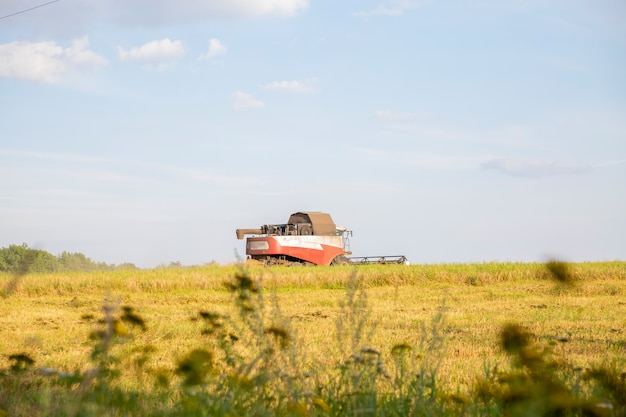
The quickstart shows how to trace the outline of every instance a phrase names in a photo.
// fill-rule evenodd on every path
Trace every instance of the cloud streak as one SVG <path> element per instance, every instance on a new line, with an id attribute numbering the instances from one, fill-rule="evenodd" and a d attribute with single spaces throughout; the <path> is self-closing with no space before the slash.
<path id="1" fill-rule="evenodd" d="M 110 162 L 111 159 L 100 157 L 95 157 L 73 154 L 62 153 L 42 152 L 0 148 L 0 156 L 8 156 L 14 158 L 36 159 L 53 161 L 72 162 L 86 163 L 103 162 Z"/>
<path id="2" fill-rule="evenodd" d="M 424 119 L 429 119 L 430 115 L 426 113 L 402 112 L 395 112 L 384 110 L 380 110 L 375 113 L 376 118 L 383 121 L 403 122 L 407 122 L 416 121 Z"/>
<path id="3" fill-rule="evenodd" d="M 315 91 L 315 85 L 317 81 L 315 78 L 311 78 L 303 81 L 294 80 L 290 81 L 276 81 L 262 86 L 260 87 L 266 90 L 278 92 L 299 93 L 310 93 Z"/>
<path id="4" fill-rule="evenodd" d="M 219 174 L 202 170 L 186 169 L 176 169 L 186 178 L 195 181 L 212 183 L 217 185 L 240 188 L 257 186 L 263 184 L 263 181 L 258 178 L 252 177 L 229 175 Z"/>
<path id="5" fill-rule="evenodd" d="M 475 170 L 477 165 L 481 162 L 485 160 L 485 156 L 469 155 L 455 155 L 440 153 L 433 153 L 392 151 L 384 149 L 364 148 L 357 148 L 355 151 L 367 158 L 372 159 L 395 166 L 401 165 L 421 169 L 456 171 L 461 170 Z"/>
<path id="6" fill-rule="evenodd" d="M 22 159 L 19 164 L 0 164 L 0 173 L 6 176 L 17 175 L 22 176 L 27 172 L 37 176 L 69 178 L 79 178 L 83 180 L 87 180 L 92 184 L 120 184 L 124 186 L 149 185 L 164 186 L 172 181 L 173 177 L 179 177 L 189 181 L 210 183 L 227 187 L 244 187 L 258 185 L 262 183 L 259 178 L 216 172 L 173 165 L 149 162 L 138 160 L 109 158 L 84 155 L 49 152 L 35 152 L 0 148 L 0 163 L 3 156 L 13 159 Z M 27 169 L 23 161 L 33 160 L 38 162 Z M 39 162 L 56 163 L 56 165 L 43 165 Z M 143 175 L 135 174 L 139 167 Z M 118 168 L 112 170 L 113 165 Z"/>
<path id="7" fill-rule="evenodd" d="M 588 166 L 568 164 L 563 163 L 539 160 L 507 158 L 496 158 L 483 163 L 482 168 L 488 170 L 494 170 L 508 175 L 517 177 L 540 178 L 561 175 L 583 174 L 591 171 L 592 167 Z"/>

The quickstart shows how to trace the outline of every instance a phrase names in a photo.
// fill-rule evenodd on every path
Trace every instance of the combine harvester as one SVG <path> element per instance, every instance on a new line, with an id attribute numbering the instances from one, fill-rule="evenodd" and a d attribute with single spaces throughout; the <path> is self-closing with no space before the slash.
<path id="1" fill-rule="evenodd" d="M 248 259 L 259 262 L 265 265 L 345 265 L 352 264 L 356 265 L 373 264 L 410 264 L 405 256 L 386 256 L 348 257 L 351 253 L 349 245 L 349 238 L 353 233 L 344 227 L 336 226 L 329 213 L 315 212 L 298 212 L 291 215 L 286 224 L 264 225 L 257 229 L 236 229 L 237 239 L 243 239 L 245 235 L 253 235 L 246 240 L 246 254 Z"/>

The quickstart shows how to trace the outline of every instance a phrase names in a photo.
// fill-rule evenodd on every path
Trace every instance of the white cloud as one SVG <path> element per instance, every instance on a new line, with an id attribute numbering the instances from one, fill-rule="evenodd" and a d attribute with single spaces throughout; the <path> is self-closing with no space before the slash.
<path id="1" fill-rule="evenodd" d="M 98 20 L 112 23 L 119 28 L 137 27 L 141 28 L 165 26 L 195 22 L 205 23 L 209 20 L 222 19 L 255 19 L 292 18 L 306 11 L 309 6 L 309 0 L 180 0 L 176 1 L 162 0 L 74 0 L 70 1 L 59 1 L 43 9 L 7 19 L 2 21 L 2 29 L 13 26 L 19 29 L 27 21 L 29 34 L 52 36 L 64 39 L 77 33 L 87 33 L 98 25 Z M 6 15 L 21 9 L 17 4 L 23 4 L 22 9 L 40 4 L 46 1 L 24 0 L 11 2 L 0 0 L 0 10 L 4 9 Z M 10 7 L 9 2 L 16 5 Z"/>
<path id="2" fill-rule="evenodd" d="M 78 70 L 102 66 L 107 63 L 105 59 L 92 51 L 88 50 L 89 42 L 87 37 L 75 39 L 69 48 L 65 48 L 51 41 L 33 43 L 29 42 L 13 42 L 0 45 L 0 77 L 12 78 L 49 83 L 57 82 L 62 75 Z"/>
<path id="3" fill-rule="evenodd" d="M 168 38 L 152 41 L 141 46 L 127 51 L 121 47 L 118 47 L 118 56 L 121 61 L 132 61 L 153 64 L 172 62 L 181 58 L 184 54 L 185 50 L 182 42 L 178 40 L 172 41 Z"/>
<path id="4" fill-rule="evenodd" d="M 417 7 L 418 5 L 417 1 L 413 0 L 388 0 L 387 2 L 379 4 L 377 7 L 371 10 L 357 12 L 353 15 L 360 17 L 385 16 L 398 16 L 403 14 L 408 11 Z"/>
<path id="5" fill-rule="evenodd" d="M 314 92 L 315 90 L 316 79 L 313 78 L 302 81 L 292 80 L 294 81 L 276 81 L 262 86 L 262 88 L 267 90 L 283 92 L 300 93 L 307 93 Z"/>
<path id="6" fill-rule="evenodd" d="M 201 56 L 203 57 L 201 58 L 212 59 L 219 55 L 226 54 L 228 47 L 215 38 L 211 38 L 209 42 L 209 46 L 207 52 Z"/>
<path id="7" fill-rule="evenodd" d="M 199 4 L 210 3 L 204 7 L 207 11 L 212 10 L 243 16 L 268 16 L 291 17 L 308 8 L 309 0 L 224 0 L 211 2 L 198 1 Z"/>
<path id="8" fill-rule="evenodd" d="M 129 24 L 144 23 L 155 24 L 206 19 L 211 18 L 251 18 L 274 17 L 287 18 L 295 16 L 308 8 L 310 0 L 182 0 L 174 2 L 165 0 L 108 0 L 108 5 L 111 17 Z"/>
<path id="9" fill-rule="evenodd" d="M 244 92 L 238 91 L 233 94 L 233 108 L 237 111 L 243 111 L 256 108 L 261 108 L 265 107 L 265 103 L 261 101 L 256 99 L 250 95 Z"/>
<path id="10" fill-rule="evenodd" d="M 496 158 L 488 161 L 482 164 L 483 169 L 491 169 L 513 176 L 537 178 L 559 175 L 582 174 L 590 171 L 592 168 L 587 166 L 568 164 L 538 160 L 532 160 L 508 158 Z"/>

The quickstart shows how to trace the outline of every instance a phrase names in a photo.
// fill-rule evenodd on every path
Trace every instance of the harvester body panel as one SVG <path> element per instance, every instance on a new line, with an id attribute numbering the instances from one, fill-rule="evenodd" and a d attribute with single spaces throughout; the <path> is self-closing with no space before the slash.
<path id="1" fill-rule="evenodd" d="M 269 260 L 283 257 L 282 259 L 286 261 L 292 260 L 295 262 L 302 261 L 318 265 L 330 265 L 335 258 L 346 253 L 343 248 L 342 236 L 311 236 L 270 236 L 248 237 L 246 245 L 246 254 L 253 259 L 260 260 Z"/>

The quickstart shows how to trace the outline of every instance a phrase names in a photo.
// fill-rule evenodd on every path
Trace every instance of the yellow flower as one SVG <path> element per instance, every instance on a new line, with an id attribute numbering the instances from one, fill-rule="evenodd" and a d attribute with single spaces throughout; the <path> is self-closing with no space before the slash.
<path id="1" fill-rule="evenodd" d="M 328 405 L 323 399 L 319 398 L 313 398 L 312 401 L 313 405 L 322 410 L 323 411 L 328 413 L 330 411 L 330 407 Z"/>

